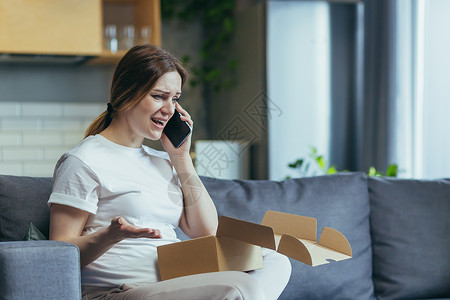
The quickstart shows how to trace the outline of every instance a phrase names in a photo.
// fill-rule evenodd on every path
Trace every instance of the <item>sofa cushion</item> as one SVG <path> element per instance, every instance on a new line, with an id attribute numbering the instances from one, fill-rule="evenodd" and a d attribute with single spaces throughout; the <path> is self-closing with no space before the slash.
<path id="1" fill-rule="evenodd" d="M 324 226 L 337 229 L 347 237 L 351 245 L 353 253 L 353 259 L 312 267 L 291 259 L 293 270 L 289 284 L 280 299 L 373 299 L 372 268 L 372 259 L 369 223 L 369 206 L 366 176 L 362 173 L 345 173 L 335 175 L 296 179 L 290 179 L 282 182 L 264 181 L 223 180 L 205 177 L 201 178 L 217 207 L 219 214 L 237 218 L 248 221 L 260 223 L 267 210 L 272 210 L 313 217 L 318 220 L 318 236 Z"/>
<path id="2" fill-rule="evenodd" d="M 376 294 L 382 299 L 450 298 L 450 180 L 409 180 L 403 179 L 369 178 L 369 184 L 373 254 L 373 276 Z"/>
<path id="3" fill-rule="evenodd" d="M 48 239 L 49 223 L 49 210 L 47 203 L 52 187 L 52 178 L 46 178 L 26 177 L 18 176 L 0 175 L 0 241 L 17 241 L 22 240 L 32 222 Z"/>
<path id="4" fill-rule="evenodd" d="M 0 299 L 17 300 L 34 299 L 57 300 L 81 300 L 80 263 L 78 247 L 72 244 L 56 241 L 14 241 L 0 243 Z"/>

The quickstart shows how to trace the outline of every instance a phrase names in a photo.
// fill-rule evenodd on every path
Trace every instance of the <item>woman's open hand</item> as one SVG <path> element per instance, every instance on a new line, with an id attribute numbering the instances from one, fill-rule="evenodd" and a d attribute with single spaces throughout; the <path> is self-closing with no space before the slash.
<path id="1" fill-rule="evenodd" d="M 113 239 L 117 241 L 120 241 L 127 238 L 153 238 L 158 239 L 162 237 L 160 231 L 156 229 L 138 227 L 129 223 L 122 217 L 119 216 L 112 219 L 111 224 L 109 228 L 109 232 Z"/>

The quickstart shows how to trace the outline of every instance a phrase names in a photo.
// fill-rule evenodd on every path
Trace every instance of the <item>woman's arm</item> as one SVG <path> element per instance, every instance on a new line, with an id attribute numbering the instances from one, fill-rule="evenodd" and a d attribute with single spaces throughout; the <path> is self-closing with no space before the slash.
<path id="1" fill-rule="evenodd" d="M 147 228 L 142 228 L 129 224 L 123 217 L 114 217 L 109 226 L 99 230 L 89 235 L 81 236 L 84 227 L 90 213 L 79 209 L 64 205 L 56 204 L 52 204 L 50 210 L 50 231 L 49 235 L 51 240 L 56 240 L 63 241 L 74 244 L 80 249 L 80 265 L 84 266 L 94 261 L 107 251 L 115 244 L 126 238 L 139 238 L 143 237 L 150 238 L 161 238 L 159 230 Z"/>
<path id="2" fill-rule="evenodd" d="M 215 234 L 218 226 L 218 219 L 216 207 L 203 184 L 199 178 L 196 172 L 189 154 L 192 134 L 188 136 L 184 143 L 178 149 L 173 146 L 164 133 L 161 138 L 161 143 L 168 154 L 180 180 L 183 193 L 184 207 L 179 226 L 185 234 L 192 238 Z M 188 122 L 193 129 L 193 122 L 189 114 L 176 102 L 176 108 L 181 114 L 181 120 Z"/>
<path id="3" fill-rule="evenodd" d="M 185 234 L 192 238 L 209 235 L 212 235 L 216 233 L 218 222 L 217 210 L 209 194 L 197 174 L 194 167 L 191 159 L 189 155 L 185 155 L 171 160 L 176 170 L 181 183 L 181 187 L 183 192 L 184 202 L 184 209 L 179 225 Z"/>

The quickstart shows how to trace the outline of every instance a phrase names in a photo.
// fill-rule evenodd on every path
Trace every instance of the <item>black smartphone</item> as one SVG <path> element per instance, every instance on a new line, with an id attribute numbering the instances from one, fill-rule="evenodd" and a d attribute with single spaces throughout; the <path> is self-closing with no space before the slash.
<path id="1" fill-rule="evenodd" d="M 180 117 L 181 115 L 176 109 L 175 112 L 169 120 L 166 125 L 163 131 L 169 139 L 173 145 L 177 148 L 181 146 L 186 139 L 188 137 L 192 130 L 190 126 L 186 121 L 182 121 Z"/>

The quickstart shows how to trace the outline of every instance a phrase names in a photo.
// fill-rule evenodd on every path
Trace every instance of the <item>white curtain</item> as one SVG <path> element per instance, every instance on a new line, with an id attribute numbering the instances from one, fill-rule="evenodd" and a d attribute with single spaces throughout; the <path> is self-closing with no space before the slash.
<path id="1" fill-rule="evenodd" d="M 396 59 L 396 73 L 397 91 L 395 99 L 395 125 L 393 129 L 392 152 L 392 160 L 398 162 L 402 172 L 398 175 L 402 177 L 427 178 L 437 178 L 450 177 L 450 88 L 450 35 L 446 32 L 450 31 L 450 19 L 448 15 L 450 8 L 450 0 L 435 0 L 431 1 L 423 0 L 397 0 L 395 8 L 396 14 L 395 25 L 397 49 L 395 53 Z"/>

